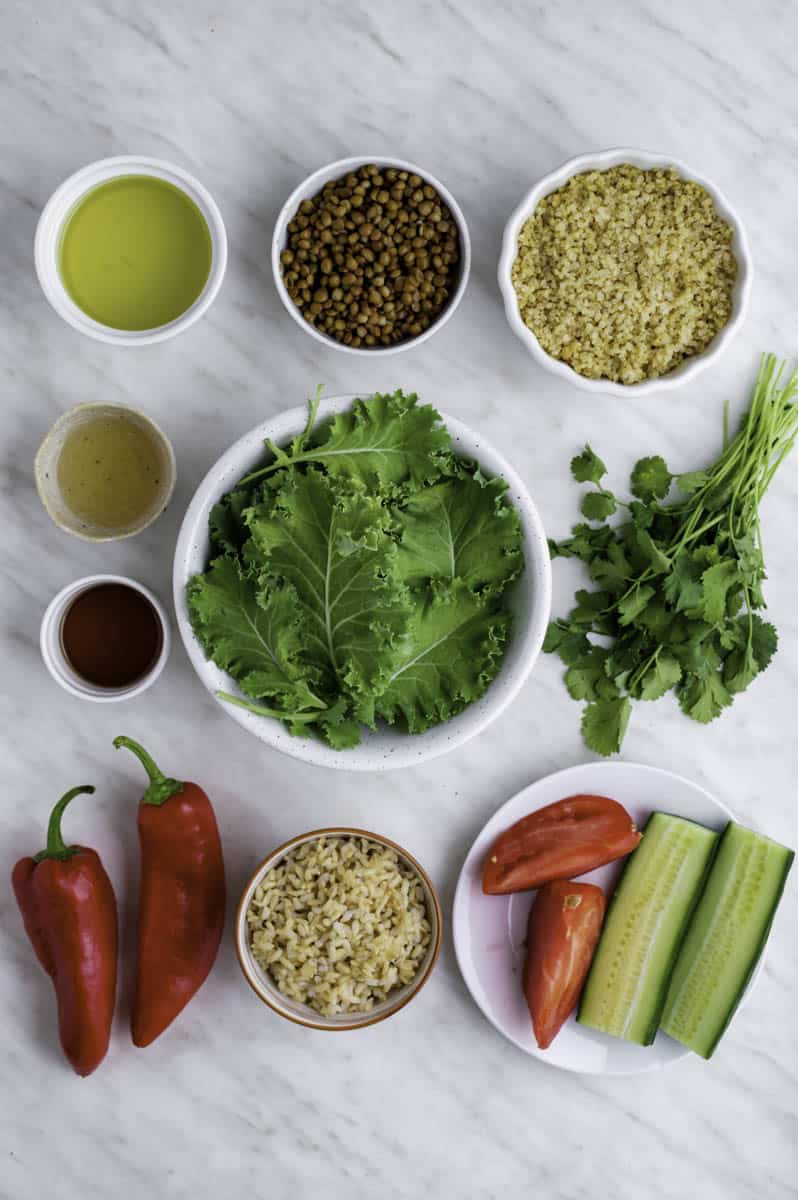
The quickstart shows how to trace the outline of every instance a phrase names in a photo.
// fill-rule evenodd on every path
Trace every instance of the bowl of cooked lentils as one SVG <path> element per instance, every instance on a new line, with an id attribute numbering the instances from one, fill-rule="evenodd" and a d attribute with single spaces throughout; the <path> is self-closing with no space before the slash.
<path id="1" fill-rule="evenodd" d="M 298 1024 L 321 1030 L 352 1030 L 375 1024 L 401 1010 L 419 991 L 434 969 L 441 946 L 442 912 L 435 888 L 426 872 L 410 853 L 389 839 L 357 828 L 335 827 L 302 834 L 279 846 L 257 867 L 242 894 L 236 917 L 236 950 L 244 976 L 259 998 L 278 1014 Z"/>
<path id="2" fill-rule="evenodd" d="M 752 265 L 745 231 L 733 208 L 713 184 L 676 160 L 636 149 L 620 148 L 574 158 L 535 184 L 507 222 L 499 265 L 499 281 L 509 325 L 540 365 L 584 390 L 633 397 L 673 388 L 695 377 L 724 351 L 745 317 L 752 281 Z"/>
<path id="3" fill-rule="evenodd" d="M 276 221 L 272 245 L 272 264 L 276 288 L 288 312 L 304 330 L 322 343 L 345 352 L 364 355 L 395 353 L 423 342 L 446 323 L 464 295 L 470 268 L 470 240 L 463 212 L 445 186 L 424 170 L 403 160 L 374 157 L 352 157 L 336 161 L 310 175 L 288 198 Z"/>

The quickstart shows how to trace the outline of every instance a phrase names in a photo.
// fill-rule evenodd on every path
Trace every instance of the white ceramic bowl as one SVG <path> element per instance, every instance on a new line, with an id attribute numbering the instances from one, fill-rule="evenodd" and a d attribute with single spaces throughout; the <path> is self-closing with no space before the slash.
<path id="1" fill-rule="evenodd" d="M 540 366 L 585 391 L 629 397 L 641 397 L 675 388 L 691 380 L 717 360 L 730 343 L 744 320 L 748 306 L 753 275 L 753 267 L 745 231 L 736 212 L 715 185 L 678 160 L 666 156 L 632 148 L 615 148 L 573 158 L 545 177 L 529 190 L 511 216 L 505 228 L 498 270 L 498 278 L 508 322 L 511 328 Z M 518 236 L 524 223 L 532 214 L 542 198 L 563 186 L 571 176 L 593 170 L 603 170 L 626 163 L 644 169 L 673 167 L 684 178 L 699 183 L 711 196 L 719 214 L 733 229 L 733 250 L 739 267 L 732 297 L 732 311 L 729 321 L 703 352 L 688 359 L 664 376 L 634 384 L 626 385 L 607 380 L 585 378 L 565 363 L 550 356 L 522 320 L 511 274 L 517 251 Z"/>
<path id="2" fill-rule="evenodd" d="M 421 344 L 446 324 L 460 303 L 466 288 L 470 271 L 471 257 L 470 237 L 464 215 L 454 198 L 444 185 L 425 169 L 404 160 L 375 155 L 349 157 L 329 164 L 312 173 L 292 192 L 277 217 L 272 242 L 272 264 L 275 286 L 286 309 L 301 328 L 325 346 L 351 354 L 372 356 L 393 354 Z M 287 244 L 287 226 L 296 214 L 301 201 L 317 194 L 328 181 L 337 179 L 368 164 L 374 164 L 382 168 L 393 168 L 419 175 L 424 181 L 434 187 L 449 208 L 458 230 L 460 246 L 460 260 L 457 286 L 449 302 L 436 319 L 423 333 L 392 346 L 368 347 L 356 347 L 348 346 L 330 337 L 309 323 L 290 297 L 282 278 L 280 256 Z"/>
<path id="3" fill-rule="evenodd" d="M 167 340 L 188 328 L 207 311 L 220 289 L 227 265 L 227 237 L 220 211 L 210 194 L 196 178 L 182 168 L 155 158 L 125 155 L 100 160 L 81 169 L 64 181 L 51 196 L 41 214 L 35 234 L 34 253 L 37 276 L 47 299 L 58 314 L 78 331 L 98 340 L 115 345 L 140 346 Z M 153 329 L 133 331 L 119 330 L 97 322 L 76 305 L 64 288 L 58 266 L 59 241 L 63 225 L 76 203 L 96 186 L 111 179 L 128 175 L 146 175 L 164 180 L 181 190 L 194 202 L 206 221 L 212 244 L 211 265 L 207 281 L 201 293 L 189 308 L 173 321 Z"/>
<path id="4" fill-rule="evenodd" d="M 153 592 L 131 578 L 107 574 L 97 574 L 80 579 L 66 586 L 53 598 L 45 612 L 40 626 L 40 648 L 43 660 L 52 677 L 65 690 L 82 699 L 100 703 L 109 703 L 129 699 L 140 694 L 150 687 L 162 673 L 170 652 L 171 641 L 168 617 L 164 607 Z M 61 635 L 62 625 L 68 609 L 81 593 L 102 584 L 122 584 L 139 592 L 150 602 L 157 616 L 161 630 L 161 647 L 157 658 L 145 675 L 126 687 L 110 688 L 97 686 L 87 681 L 75 671 L 64 652 Z"/>
<path id="5" fill-rule="evenodd" d="M 524 483 L 505 459 L 481 437 L 444 412 L 442 416 L 457 451 L 478 461 L 489 475 L 500 475 L 508 482 L 508 496 L 520 514 L 526 570 L 512 588 L 510 602 L 515 618 L 514 632 L 500 670 L 485 695 L 448 722 L 412 736 L 387 726 L 374 732 L 364 730 L 362 743 L 350 750 L 336 751 L 316 739 L 291 736 L 281 723 L 218 700 L 226 714 L 266 744 L 289 755 L 317 765 L 348 770 L 383 770 L 413 765 L 451 751 L 485 729 L 516 696 L 533 667 L 545 634 L 551 606 L 551 568 L 546 538 L 540 518 Z M 174 598 L 178 627 L 190 659 L 202 683 L 213 696 L 219 690 L 241 694 L 233 680 L 205 657 L 204 650 L 194 635 L 187 608 L 186 587 L 192 576 L 205 570 L 209 556 L 208 516 L 213 505 L 264 458 L 264 437 L 282 446 L 305 427 L 308 409 L 304 406 L 289 410 L 254 428 L 240 439 L 214 465 L 199 486 L 189 506 L 178 537 L 173 570 Z M 354 396 L 340 396 L 323 401 L 319 411 L 320 420 L 350 407 Z"/>
<path id="6" fill-rule="evenodd" d="M 86 403 L 75 406 L 59 417 L 45 437 L 34 459 L 35 480 L 40 499 L 48 514 L 60 529 L 86 541 L 99 542 L 118 540 L 136 535 L 153 523 L 169 505 L 176 482 L 176 464 L 173 449 L 167 436 L 153 420 L 144 413 L 124 406 L 101 403 Z M 58 461 L 66 438 L 76 427 L 97 417 L 120 417 L 144 430 L 151 439 L 159 460 L 160 480 L 157 494 L 148 510 L 136 520 L 111 531 L 106 527 L 93 525 L 81 519 L 72 511 L 62 495 L 58 480 Z"/>
<path id="7" fill-rule="evenodd" d="M 441 947 L 443 919 L 439 900 L 430 878 L 414 857 L 390 839 L 357 828 L 333 827 L 307 833 L 291 839 L 272 852 L 257 868 L 244 889 L 238 906 L 235 925 L 236 952 L 244 976 L 258 997 L 278 1014 L 298 1024 L 315 1029 L 329 1031 L 344 1031 L 367 1027 L 391 1016 L 410 1002 L 428 979 L 437 961 Z M 304 843 L 322 837 L 362 837 L 394 850 L 417 877 L 424 892 L 431 931 L 430 945 L 414 979 L 400 988 L 369 1012 L 341 1014 L 329 1017 L 320 1014 L 308 1006 L 285 997 L 279 990 L 269 974 L 255 961 L 250 948 L 246 916 L 253 894 L 267 873 L 281 861 L 289 851 Z"/>

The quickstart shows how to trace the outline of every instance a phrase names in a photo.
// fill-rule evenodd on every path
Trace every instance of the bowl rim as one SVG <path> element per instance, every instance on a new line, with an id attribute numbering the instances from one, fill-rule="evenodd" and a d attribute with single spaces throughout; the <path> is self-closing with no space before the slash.
<path id="1" fill-rule="evenodd" d="M 38 448 L 34 460 L 34 478 L 39 499 L 48 515 L 59 529 L 83 541 L 96 544 L 119 541 L 138 535 L 155 522 L 164 512 L 173 498 L 177 480 L 177 465 L 173 446 L 169 438 L 157 422 L 148 414 L 129 405 L 108 401 L 87 401 L 74 405 L 59 415 L 47 431 Z M 43 484 L 44 461 L 54 440 L 75 421 L 79 414 L 92 410 L 101 410 L 114 409 L 131 416 L 143 426 L 150 429 L 164 452 L 168 471 L 168 479 L 157 505 L 151 514 L 123 532 L 115 533 L 93 534 L 79 528 L 75 528 L 62 521 L 53 508 Z"/>
<path id="2" fill-rule="evenodd" d="M 271 257 L 273 279 L 280 299 L 291 317 L 302 329 L 322 345 L 348 354 L 371 357 L 392 355 L 420 345 L 446 324 L 460 304 L 469 281 L 471 265 L 471 246 L 469 230 L 463 211 L 451 192 L 428 170 L 405 160 L 381 154 L 345 157 L 323 165 L 304 178 L 293 190 L 279 211 L 273 230 Z M 329 180 L 368 164 L 408 171 L 417 175 L 436 189 L 449 208 L 457 226 L 461 253 L 461 267 L 457 287 L 449 302 L 430 326 L 420 334 L 389 347 L 352 347 L 339 342 L 318 330 L 305 319 L 291 298 L 283 281 L 280 265 L 280 255 L 284 247 L 287 224 L 294 216 L 301 200 L 316 193 Z"/>
<path id="3" fill-rule="evenodd" d="M 583 154 L 570 158 L 538 180 L 524 195 L 505 225 L 498 265 L 498 280 L 507 320 L 512 330 L 540 366 L 582 390 L 600 394 L 636 398 L 674 389 L 692 380 L 721 356 L 741 327 L 747 314 L 753 280 L 753 267 L 748 238 L 741 218 L 723 192 L 710 180 L 676 157 L 639 148 L 620 146 Z M 624 163 L 646 169 L 672 167 L 685 179 L 698 183 L 709 193 L 719 214 L 733 229 L 733 249 L 738 267 L 733 293 L 732 313 L 727 322 L 704 351 L 687 359 L 665 375 L 633 384 L 623 384 L 603 379 L 587 379 L 564 362 L 554 358 L 543 349 L 535 335 L 522 321 L 511 273 L 517 252 L 517 240 L 521 227 L 544 197 L 563 186 L 572 176 L 591 170 L 605 170 Z"/>
<path id="4" fill-rule="evenodd" d="M 173 601 L 177 624 L 186 653 L 204 689 L 228 716 L 270 748 L 312 765 L 341 770 L 381 772 L 427 762 L 457 748 L 483 732 L 515 699 L 528 678 L 540 654 L 551 611 L 552 573 L 546 533 L 539 512 L 525 483 L 500 451 L 456 418 L 438 409 L 439 415 L 455 441 L 462 438 L 467 444 L 460 451 L 468 457 L 470 443 L 477 443 L 481 451 L 487 450 L 501 465 L 500 471 L 521 517 L 526 558 L 525 575 L 535 577 L 535 596 L 524 622 L 518 620 L 513 637 L 527 641 L 525 662 L 516 666 L 516 676 L 498 697 L 496 691 L 476 719 L 476 706 L 486 700 L 501 678 L 501 668 L 486 694 L 451 720 L 459 720 L 471 711 L 468 727 L 426 746 L 423 752 L 368 758 L 365 743 L 348 751 L 335 751 L 319 741 L 287 734 L 279 739 L 263 735 L 271 718 L 257 718 L 244 709 L 223 704 L 202 672 L 209 662 L 193 633 L 186 605 L 185 589 L 192 572 L 187 569 L 194 549 L 195 532 L 199 522 L 202 538 L 207 535 L 207 517 L 217 498 L 218 481 L 239 459 L 251 441 L 261 445 L 265 436 L 282 442 L 304 429 L 308 408 L 304 405 L 281 411 L 243 434 L 216 460 L 199 483 L 185 513 L 177 539 L 173 563 Z M 359 393 L 337 394 L 320 402 L 319 419 L 324 419 L 351 406 L 353 400 L 375 394 L 365 390 Z M 420 735 L 403 734 L 408 749 L 418 745 L 420 739 L 452 723 L 447 721 Z"/>
<path id="5" fill-rule="evenodd" d="M 163 159 L 146 155 L 117 155 L 93 161 L 72 173 L 57 186 L 41 210 L 34 237 L 34 264 L 39 283 L 46 298 L 56 313 L 71 326 L 85 335 L 108 344 L 128 346 L 150 345 L 168 340 L 190 327 L 206 313 L 216 298 L 224 280 L 228 258 L 227 234 L 220 210 L 210 193 L 196 177 L 184 168 Z M 61 230 L 75 204 L 97 186 L 124 175 L 143 175 L 161 179 L 180 189 L 198 208 L 206 223 L 211 241 L 211 261 L 208 277 L 200 293 L 188 308 L 168 323 L 145 330 L 120 330 L 97 321 L 82 310 L 72 299 L 63 284 L 57 264 L 57 254 Z"/>
<path id="6" fill-rule="evenodd" d="M 443 911 L 437 891 L 428 873 L 415 857 L 398 843 L 388 837 L 355 827 L 335 826 L 308 831 L 290 838 L 266 856 L 250 875 L 237 904 L 234 931 L 236 953 L 239 965 L 246 981 L 258 998 L 274 1012 L 295 1024 L 325 1032 L 345 1032 L 365 1028 L 385 1020 L 401 1010 L 417 995 L 431 976 L 441 952 L 443 935 Z M 246 915 L 252 895 L 259 881 L 294 847 L 323 837 L 361 837 L 394 850 L 406 861 L 419 876 L 431 901 L 435 927 L 433 931 L 434 943 L 432 952 L 423 971 L 419 971 L 410 989 L 401 1001 L 376 1016 L 364 1012 L 363 1018 L 346 1024 L 330 1025 L 283 1011 L 258 986 L 242 951 L 242 932 L 246 934 Z"/>

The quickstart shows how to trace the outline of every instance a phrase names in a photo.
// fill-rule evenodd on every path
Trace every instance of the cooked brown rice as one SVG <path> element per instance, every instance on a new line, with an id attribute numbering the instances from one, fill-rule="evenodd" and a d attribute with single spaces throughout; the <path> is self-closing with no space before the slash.
<path id="1" fill-rule="evenodd" d="M 365 838 L 332 836 L 301 843 L 265 875 L 255 891 L 247 913 L 251 950 L 256 962 L 268 972 L 283 995 L 329 1017 L 341 1013 L 369 1012 L 396 989 L 413 981 L 430 945 L 431 931 L 424 891 L 416 873 L 391 849 Z"/>
<path id="2" fill-rule="evenodd" d="M 625 164 L 601 171 L 594 170 L 572 176 L 563 187 L 543 198 L 521 229 L 512 275 L 521 317 L 546 352 L 588 378 L 602 378 L 628 384 L 664 375 L 689 357 L 702 352 L 730 318 L 737 266 L 732 247 L 733 230 L 719 215 L 707 190 L 670 169 L 642 169 Z"/>

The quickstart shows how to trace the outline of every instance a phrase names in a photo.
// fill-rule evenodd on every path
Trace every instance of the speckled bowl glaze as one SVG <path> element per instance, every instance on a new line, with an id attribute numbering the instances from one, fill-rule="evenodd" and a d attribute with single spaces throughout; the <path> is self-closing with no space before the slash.
<path id="1" fill-rule="evenodd" d="M 520 514 L 526 570 L 513 586 L 508 600 L 514 615 L 514 632 L 500 670 L 485 695 L 450 721 L 413 736 L 384 725 L 373 732 L 364 730 L 362 742 L 351 750 L 337 751 L 312 737 L 293 737 L 279 722 L 219 701 L 227 715 L 268 745 L 291 756 L 316 765 L 347 770 L 376 771 L 415 765 L 461 746 L 493 722 L 518 693 L 532 669 L 542 644 L 551 608 L 551 568 L 545 533 L 537 510 L 523 481 L 499 452 L 455 418 L 442 414 L 455 448 L 463 456 L 477 460 L 487 474 L 503 476 L 508 485 L 508 495 Z M 308 410 L 303 404 L 265 422 L 244 435 L 214 465 L 199 486 L 184 518 L 176 546 L 173 574 L 174 600 L 179 631 L 194 669 L 212 696 L 219 690 L 241 694 L 232 678 L 208 660 L 191 627 L 185 589 L 192 576 L 205 570 L 209 556 L 208 516 L 213 505 L 263 459 L 265 437 L 281 446 L 303 430 Z M 318 409 L 321 420 L 349 407 L 356 396 L 346 395 L 326 399 Z"/>
<path id="2" fill-rule="evenodd" d="M 349 1031 L 373 1025 L 393 1015 L 408 1004 L 418 993 L 429 978 L 436 964 L 441 948 L 443 919 L 439 899 L 432 881 L 420 863 L 405 849 L 388 838 L 354 827 L 332 827 L 306 833 L 293 838 L 278 847 L 262 861 L 250 878 L 240 898 L 235 921 L 236 954 L 244 977 L 257 996 L 276 1013 L 295 1023 L 314 1029 L 328 1031 Z M 431 931 L 430 945 L 415 977 L 406 985 L 398 988 L 369 1012 L 340 1014 L 328 1017 L 318 1013 L 308 1006 L 288 998 L 278 989 L 270 974 L 257 963 L 251 952 L 246 917 L 253 895 L 265 876 L 284 859 L 288 853 L 304 843 L 323 838 L 364 838 L 395 851 L 399 857 L 415 874 L 423 889 Z"/>
<path id="3" fill-rule="evenodd" d="M 753 266 L 745 230 L 736 212 L 720 191 L 708 180 L 683 163 L 668 156 L 632 148 L 615 148 L 570 159 L 543 178 L 528 191 L 506 224 L 498 269 L 498 279 L 509 326 L 539 365 L 582 390 L 631 398 L 648 396 L 686 384 L 720 358 L 743 323 L 747 311 L 753 277 Z M 674 168 L 683 179 L 696 181 L 709 193 L 720 216 L 733 230 L 732 248 L 738 264 L 738 272 L 732 295 L 732 312 L 729 320 L 704 351 L 687 359 L 675 369 L 660 377 L 627 385 L 604 379 L 589 379 L 579 374 L 564 362 L 550 356 L 541 346 L 536 336 L 522 319 L 512 278 L 512 268 L 517 255 L 518 239 L 522 227 L 544 197 L 559 189 L 573 176 L 593 170 L 605 170 L 624 163 L 643 169 Z"/>

